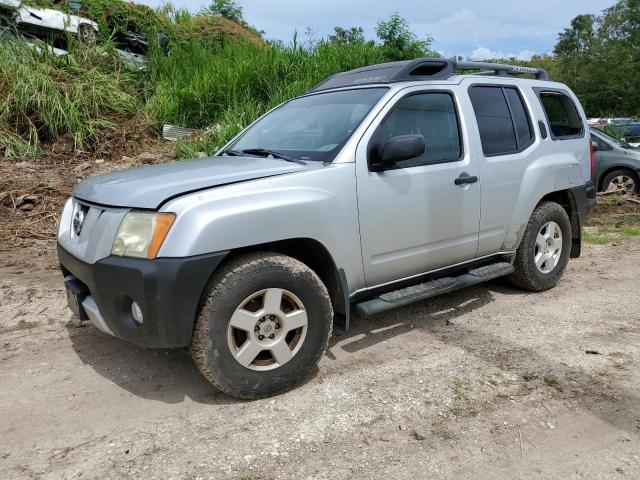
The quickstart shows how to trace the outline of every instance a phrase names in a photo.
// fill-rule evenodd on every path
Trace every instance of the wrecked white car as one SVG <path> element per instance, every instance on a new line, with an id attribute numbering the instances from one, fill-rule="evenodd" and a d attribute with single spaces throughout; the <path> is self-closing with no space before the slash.
<path id="1" fill-rule="evenodd" d="M 72 35 L 82 42 L 88 43 L 97 41 L 98 24 L 90 19 L 76 15 L 68 14 L 58 10 L 43 8 L 37 8 L 22 4 L 21 0 L 0 0 L 0 22 L 9 27 L 14 26 L 18 32 L 25 36 L 49 41 L 53 41 L 53 46 L 57 48 L 66 48 L 67 35 Z"/>
<path id="2" fill-rule="evenodd" d="M 68 55 L 69 34 L 84 44 L 92 44 L 96 42 L 99 29 L 98 24 L 92 20 L 78 15 L 68 14 L 58 10 L 43 8 L 37 8 L 25 5 L 19 0 L 0 0 L 0 27 L 12 28 L 40 50 L 47 48 L 40 41 L 47 44 L 51 52 L 57 55 Z M 132 32 L 115 32 L 113 38 L 116 46 L 115 51 L 121 58 L 127 68 L 134 70 L 144 70 L 146 66 L 146 55 L 149 44 L 142 36 Z M 79 9 L 82 4 L 77 4 Z"/>

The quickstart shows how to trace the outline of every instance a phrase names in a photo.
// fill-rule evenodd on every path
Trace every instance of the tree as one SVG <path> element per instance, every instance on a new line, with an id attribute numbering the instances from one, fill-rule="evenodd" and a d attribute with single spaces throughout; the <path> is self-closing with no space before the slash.
<path id="1" fill-rule="evenodd" d="M 379 21 L 376 27 L 376 35 L 382 43 L 382 47 L 385 57 L 390 61 L 412 59 L 428 55 L 437 56 L 435 52 L 431 51 L 432 38 L 429 37 L 421 41 L 414 32 L 410 30 L 409 23 L 397 13 L 394 13 L 388 21 Z"/>
<path id="2" fill-rule="evenodd" d="M 201 9 L 200 13 L 203 15 L 213 15 L 220 16 L 241 24 L 244 24 L 243 9 L 233 0 L 213 0 L 211 4 Z"/>
<path id="3" fill-rule="evenodd" d="M 596 26 L 596 19 L 595 15 L 579 15 L 572 20 L 570 28 L 566 28 L 559 34 L 558 41 L 555 47 L 554 51 L 557 55 L 564 56 L 576 53 L 581 54 L 590 54 L 595 40 L 596 34 L 595 30 Z"/>
<path id="4" fill-rule="evenodd" d="M 329 36 L 329 42 L 342 45 L 354 45 L 361 44 L 365 43 L 364 31 L 362 27 L 352 27 L 348 29 L 340 27 L 334 27 L 334 34 Z"/>
<path id="5" fill-rule="evenodd" d="M 567 84 L 576 92 L 589 116 L 630 116 L 640 114 L 640 32 L 640 0 L 618 0 L 613 6 L 604 10 L 601 15 L 579 15 L 573 19 L 570 26 L 560 33 L 554 51 L 557 64 L 557 79 Z"/>

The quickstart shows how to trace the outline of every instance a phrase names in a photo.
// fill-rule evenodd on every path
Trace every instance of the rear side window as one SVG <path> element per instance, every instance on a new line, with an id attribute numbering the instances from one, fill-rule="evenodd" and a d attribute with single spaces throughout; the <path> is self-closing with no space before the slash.
<path id="1" fill-rule="evenodd" d="M 470 98 L 474 109 L 481 139 L 484 156 L 490 156 L 512 154 L 522 151 L 532 144 L 534 138 L 530 118 L 522 98 L 518 90 L 513 87 L 491 86 L 473 86 L 469 91 Z"/>
<path id="2" fill-rule="evenodd" d="M 391 112 L 379 126 L 373 137 L 372 145 L 379 147 L 388 139 L 395 136 L 416 134 L 423 135 L 426 145 L 425 153 L 418 158 L 399 162 L 395 165 L 399 168 L 404 168 L 441 163 L 459 161 L 462 156 L 462 150 L 459 126 L 454 100 L 450 93 L 438 92 L 412 94 L 400 100 Z"/>
<path id="3" fill-rule="evenodd" d="M 538 94 L 543 107 L 545 111 L 553 139 L 566 139 L 582 137 L 584 132 L 582 121 L 576 107 L 571 98 L 559 91 L 547 91 L 538 89 Z"/>

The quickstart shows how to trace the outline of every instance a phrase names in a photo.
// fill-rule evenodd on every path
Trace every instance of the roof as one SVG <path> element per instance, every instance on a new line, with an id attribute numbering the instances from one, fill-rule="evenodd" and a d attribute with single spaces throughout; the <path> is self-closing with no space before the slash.
<path id="1" fill-rule="evenodd" d="M 524 74 L 532 75 L 539 80 L 548 80 L 547 72 L 543 69 L 513 65 L 478 62 L 460 62 L 452 59 L 430 58 L 421 58 L 413 60 L 388 63 L 369 66 L 336 74 L 320 83 L 309 91 L 316 92 L 336 88 L 361 85 L 374 84 L 394 83 L 425 80 L 444 80 L 454 76 L 456 72 L 474 70 L 480 75 L 509 76 Z"/>

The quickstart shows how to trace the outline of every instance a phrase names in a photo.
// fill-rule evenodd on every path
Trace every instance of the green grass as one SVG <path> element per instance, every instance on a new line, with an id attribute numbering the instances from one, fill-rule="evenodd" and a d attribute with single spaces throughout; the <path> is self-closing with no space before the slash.
<path id="1" fill-rule="evenodd" d="M 587 243 L 592 244 L 603 245 L 629 238 L 640 237 L 640 227 L 628 227 L 616 228 L 598 227 L 596 228 L 592 228 L 584 231 L 583 236 L 583 240 Z"/>
<path id="2" fill-rule="evenodd" d="M 7 157 L 37 155 L 42 141 L 54 141 L 62 135 L 71 135 L 76 147 L 82 149 L 96 141 L 100 131 L 114 126 L 113 119 L 120 115 L 129 114 L 140 107 L 133 90 L 134 81 L 118 70 L 119 64 L 102 48 L 79 50 L 73 56 L 59 57 L 45 51 L 39 51 L 22 41 L 14 38 L 2 37 L 0 41 L 0 129 L 0 152 Z"/>
<path id="3" fill-rule="evenodd" d="M 208 128 L 207 132 L 194 139 L 184 139 L 176 144 L 176 153 L 179 158 L 188 158 L 199 152 L 212 153 L 259 116 L 271 108 L 289 99 L 300 95 L 324 79 L 338 72 L 385 61 L 382 50 L 370 44 L 346 45 L 336 45 L 322 42 L 313 49 L 304 49 L 275 45 L 270 47 L 239 41 L 218 46 L 183 42 L 173 47 L 170 56 L 157 51 L 151 56 L 150 81 L 155 87 L 147 105 L 147 111 L 161 123 L 169 123 L 194 128 Z"/>

